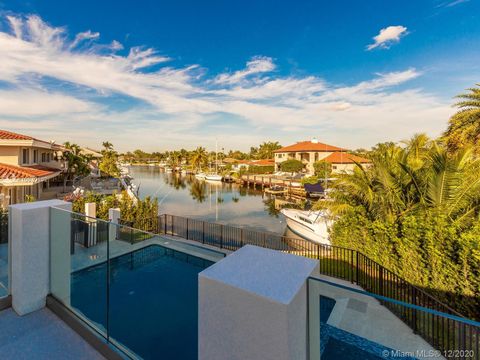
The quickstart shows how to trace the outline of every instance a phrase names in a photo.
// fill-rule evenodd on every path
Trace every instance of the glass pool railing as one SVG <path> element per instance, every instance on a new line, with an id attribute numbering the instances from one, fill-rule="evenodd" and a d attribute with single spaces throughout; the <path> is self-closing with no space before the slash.
<path id="1" fill-rule="evenodd" d="M 347 286 L 321 279 L 308 278 L 308 302 L 309 360 L 358 359 L 372 360 L 381 359 L 480 359 L 479 347 L 480 341 L 480 323 L 459 317 L 365 292 L 358 287 Z M 415 324 L 414 329 L 409 324 Z"/>
<path id="2" fill-rule="evenodd" d="M 167 358 L 195 359 L 197 355 L 197 329 L 198 273 L 223 257 L 224 253 L 164 237 L 125 226 L 104 221 L 56 208 L 51 208 L 50 225 L 50 252 L 51 294 L 105 340 L 120 349 L 126 356 L 135 358 L 154 359 L 161 355 Z"/>

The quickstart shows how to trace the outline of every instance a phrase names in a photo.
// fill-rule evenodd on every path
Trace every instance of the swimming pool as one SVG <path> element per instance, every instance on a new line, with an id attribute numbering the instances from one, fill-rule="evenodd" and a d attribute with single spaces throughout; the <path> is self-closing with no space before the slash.
<path id="1" fill-rule="evenodd" d="M 320 356 L 321 360 L 335 360 L 339 359 L 346 360 L 355 360 L 359 359 L 366 360 L 378 360 L 387 358 L 386 354 L 394 354 L 395 351 L 382 345 L 341 329 L 327 324 L 329 318 L 335 306 L 336 302 L 334 299 L 320 295 Z M 414 360 L 415 358 L 408 356 L 396 355 L 395 358 L 405 360 Z"/>
<path id="2" fill-rule="evenodd" d="M 71 306 L 96 324 L 99 329 L 106 329 L 108 325 L 110 337 L 145 359 L 197 359 L 198 325 L 198 273 L 214 263 L 210 261 L 157 245 L 151 245 L 133 252 L 110 260 L 110 288 L 108 296 L 106 284 L 107 268 L 106 262 L 72 273 Z M 107 303 L 107 295 L 109 307 L 102 305 Z"/>

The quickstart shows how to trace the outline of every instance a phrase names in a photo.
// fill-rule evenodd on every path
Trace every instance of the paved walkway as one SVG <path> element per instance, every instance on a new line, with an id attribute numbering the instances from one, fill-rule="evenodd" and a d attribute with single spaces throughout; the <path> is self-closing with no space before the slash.
<path id="1" fill-rule="evenodd" d="M 0 312 L 0 359 L 5 360 L 88 360 L 105 359 L 101 355 L 49 310 L 45 308 L 30 314 L 20 317 L 11 308 Z"/>

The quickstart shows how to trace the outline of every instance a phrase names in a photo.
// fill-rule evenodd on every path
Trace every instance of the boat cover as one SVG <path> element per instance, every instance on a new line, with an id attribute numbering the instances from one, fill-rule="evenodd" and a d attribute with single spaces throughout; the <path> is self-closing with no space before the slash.
<path id="1" fill-rule="evenodd" d="M 304 184 L 305 191 L 309 193 L 320 193 L 324 192 L 324 189 L 320 182 L 319 182 L 315 184 Z"/>

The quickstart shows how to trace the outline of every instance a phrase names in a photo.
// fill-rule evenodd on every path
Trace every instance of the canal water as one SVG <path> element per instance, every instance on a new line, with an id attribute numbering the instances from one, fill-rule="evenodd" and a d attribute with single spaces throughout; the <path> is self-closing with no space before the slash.
<path id="1" fill-rule="evenodd" d="M 219 182 L 200 181 L 191 175 L 183 175 L 176 173 L 166 173 L 157 167 L 139 166 L 131 166 L 130 175 L 134 178 L 133 182 L 139 187 L 139 195 L 142 199 L 147 196 L 156 197 L 159 202 L 160 214 L 164 213 L 197 219 L 261 231 L 269 231 L 290 236 L 294 236 L 286 227 L 285 219 L 278 209 L 278 198 L 276 205 L 274 198 L 264 195 L 262 191 L 244 187 L 237 184 L 230 184 Z"/>

